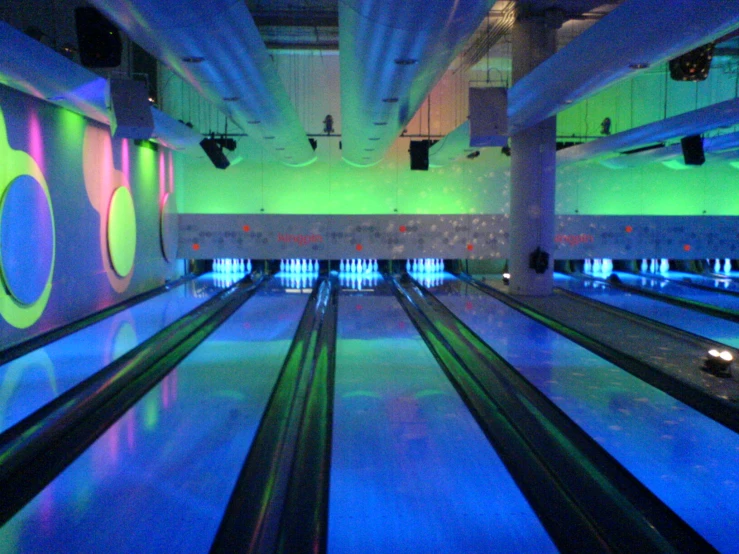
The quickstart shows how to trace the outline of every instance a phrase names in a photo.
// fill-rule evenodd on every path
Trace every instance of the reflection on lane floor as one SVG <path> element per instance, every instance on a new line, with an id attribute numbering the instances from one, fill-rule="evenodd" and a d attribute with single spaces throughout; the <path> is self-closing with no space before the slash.
<path id="1" fill-rule="evenodd" d="M 596 281 L 582 280 L 560 274 L 555 274 L 555 285 L 612 306 L 623 309 L 666 324 L 735 347 L 739 347 L 739 324 L 726 320 L 708 315 L 694 310 L 673 305 L 637 294 L 627 292 Z M 707 293 L 715 295 L 718 293 Z"/>
<path id="2" fill-rule="evenodd" d="M 205 301 L 219 291 L 211 275 L 205 275 L 145 301 L 34 351 L 0 367 L 0 432 L 8 428 L 124 354 Z"/>
<path id="3" fill-rule="evenodd" d="M 373 293 L 342 293 L 339 302 L 337 361 L 329 518 L 329 552 L 395 553 L 406 552 L 553 552 L 555 547 L 476 423 L 391 292 L 387 284 L 380 282 Z"/>
<path id="4" fill-rule="evenodd" d="M 307 294 L 285 294 L 278 285 L 258 292 L 107 431 L 17 515 L 0 530 L 2 552 L 205 552 L 209 549 L 305 305 Z"/>
<path id="5" fill-rule="evenodd" d="M 722 552 L 739 552 L 739 530 L 725 523 L 739 517 L 739 436 L 667 395 L 472 287 L 448 275 L 444 285 L 432 289 L 433 293 L 462 320 L 545 394 L 670 507 Z"/>

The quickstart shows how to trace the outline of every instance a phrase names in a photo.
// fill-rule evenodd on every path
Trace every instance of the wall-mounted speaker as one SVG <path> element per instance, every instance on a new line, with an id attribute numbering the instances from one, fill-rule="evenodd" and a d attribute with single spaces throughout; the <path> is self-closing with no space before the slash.
<path id="1" fill-rule="evenodd" d="M 703 146 L 703 138 L 699 135 L 693 135 L 691 136 L 687 136 L 681 139 L 681 143 L 684 160 L 685 165 L 702 165 L 705 161 L 705 156 Z"/>
<path id="2" fill-rule="evenodd" d="M 223 152 L 221 147 L 213 137 L 203 139 L 200 143 L 200 145 L 216 168 L 221 169 L 226 169 L 231 164 Z"/>
<path id="3" fill-rule="evenodd" d="M 412 141 L 410 143 L 410 150 L 409 148 L 411 162 L 410 167 L 411 170 L 428 170 L 429 166 L 429 149 L 432 142 L 428 140 Z"/>
<path id="4" fill-rule="evenodd" d="M 79 7 L 74 10 L 79 53 L 81 64 L 86 67 L 103 68 L 118 67 L 121 63 L 122 42 L 118 29 L 96 9 L 92 7 Z"/>
<path id="5" fill-rule="evenodd" d="M 109 112 L 111 135 L 116 138 L 125 138 L 143 140 L 151 137 L 154 127 L 153 117 L 149 103 L 147 86 L 145 82 L 122 79 L 111 79 L 108 84 L 108 91 L 107 100 Z"/>

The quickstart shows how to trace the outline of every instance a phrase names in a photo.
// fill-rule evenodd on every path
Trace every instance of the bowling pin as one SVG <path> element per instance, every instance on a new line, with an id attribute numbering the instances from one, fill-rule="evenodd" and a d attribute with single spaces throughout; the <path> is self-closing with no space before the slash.
<path id="1" fill-rule="evenodd" d="M 601 259 L 596 258 L 593 262 L 593 266 L 592 271 L 595 274 L 600 274 L 601 272 L 602 265 L 601 264 Z"/>
<path id="2" fill-rule="evenodd" d="M 720 261 L 717 257 L 715 260 L 714 267 L 714 272 L 716 273 L 720 273 L 721 267 Z"/>
<path id="3" fill-rule="evenodd" d="M 728 258 L 727 257 L 724 261 L 724 268 L 723 270 L 725 274 L 729 274 L 731 271 L 731 260 Z"/>
<path id="4" fill-rule="evenodd" d="M 664 258 L 661 260 L 660 271 L 663 275 L 669 271 L 669 263 L 668 259 Z"/>
<path id="5" fill-rule="evenodd" d="M 648 265 L 646 259 L 642 259 L 641 264 L 641 268 L 640 268 L 642 273 L 646 273 L 648 269 Z"/>

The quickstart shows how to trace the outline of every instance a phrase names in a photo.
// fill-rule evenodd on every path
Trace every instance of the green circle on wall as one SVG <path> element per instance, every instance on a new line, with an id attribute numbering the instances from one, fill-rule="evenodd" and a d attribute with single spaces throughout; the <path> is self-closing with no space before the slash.
<path id="1" fill-rule="evenodd" d="M 114 270 L 121 278 L 129 274 L 133 267 L 136 248 L 136 220 L 132 196 L 128 188 L 121 185 L 112 195 L 108 214 L 107 237 L 108 247 L 111 264 Z"/>

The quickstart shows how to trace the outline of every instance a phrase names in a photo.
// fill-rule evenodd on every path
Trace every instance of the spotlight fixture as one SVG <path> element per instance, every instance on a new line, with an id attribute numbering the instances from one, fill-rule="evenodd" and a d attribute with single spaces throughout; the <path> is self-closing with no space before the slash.
<path id="1" fill-rule="evenodd" d="M 211 136 L 203 139 L 200 144 L 204 151 L 216 168 L 221 169 L 226 169 L 231 164 L 223 152 L 222 147 L 212 133 Z"/>
<path id="2" fill-rule="evenodd" d="M 317 140 L 313 138 L 309 138 L 309 142 L 314 152 L 316 150 L 318 145 Z"/>
<path id="3" fill-rule="evenodd" d="M 720 351 L 716 349 L 712 349 L 708 351 L 701 369 L 716 376 L 726 378 L 731 377 L 731 371 L 730 367 L 733 360 L 733 355 L 726 350 Z"/>
<path id="4" fill-rule="evenodd" d="M 502 280 L 503 284 L 508 285 L 509 285 L 510 281 L 510 273 L 506 272 L 502 274 Z"/>
<path id="5" fill-rule="evenodd" d="M 501 153 L 509 157 L 511 156 L 511 150 L 510 146 L 503 146 L 501 149 Z"/>
<path id="6" fill-rule="evenodd" d="M 601 123 L 601 129 L 600 131 L 602 135 L 610 135 L 611 133 L 611 119 L 607 116 Z"/>
<path id="7" fill-rule="evenodd" d="M 324 127 L 323 132 L 329 135 L 333 133 L 334 133 L 334 128 L 333 126 L 334 122 L 333 118 L 330 114 L 326 115 L 326 116 L 323 121 Z"/>

